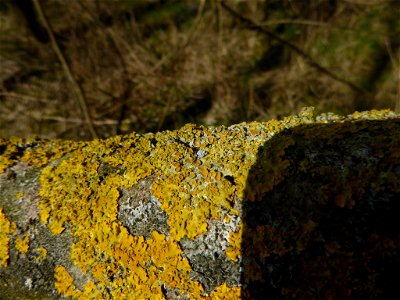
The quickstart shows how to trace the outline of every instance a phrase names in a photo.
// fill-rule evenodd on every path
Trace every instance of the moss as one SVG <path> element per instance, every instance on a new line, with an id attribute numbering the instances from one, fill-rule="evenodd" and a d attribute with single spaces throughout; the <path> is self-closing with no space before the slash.
<path id="1" fill-rule="evenodd" d="M 40 186 L 38 205 L 40 222 L 46 225 L 54 236 L 69 234 L 72 238 L 70 256 L 71 264 L 61 263 L 54 270 L 55 286 L 59 293 L 72 298 L 163 298 L 170 293 L 197 299 L 208 297 L 215 299 L 237 298 L 241 292 L 239 270 L 243 260 L 243 242 L 253 244 L 252 249 L 264 258 L 303 249 L 315 227 L 312 219 L 303 220 L 298 225 L 302 232 L 295 245 L 285 245 L 284 230 L 271 225 L 262 224 L 251 232 L 252 240 L 242 241 L 244 202 L 255 203 L 282 183 L 293 170 L 286 152 L 300 142 L 289 135 L 285 135 L 269 148 L 265 148 L 266 143 L 286 130 L 309 124 L 342 123 L 344 119 L 333 115 L 314 116 L 312 109 L 305 109 L 297 116 L 292 116 L 279 121 L 245 123 L 226 127 L 203 127 L 189 124 L 178 130 L 144 135 L 133 134 L 88 142 L 32 140 L 2 141 L 1 171 L 11 170 L 19 157 L 30 168 L 41 168 L 39 180 Z M 345 120 L 385 119 L 397 116 L 387 110 L 350 115 Z M 334 200 L 338 206 L 351 207 L 351 196 L 358 191 L 344 189 Z M 43 261 L 48 254 L 43 247 L 35 246 L 37 261 Z M 75 267 L 85 274 L 86 282 L 79 287 Z M 272 248 L 265 248 L 261 236 L 268 237 L 275 242 Z M 400 189 L 395 176 L 388 172 L 388 180 L 395 189 Z M 269 152 L 268 158 L 257 163 L 261 150 Z M 310 170 L 311 158 L 300 163 L 304 170 Z M 399 160 L 398 153 L 383 154 L 390 160 Z M 330 128 L 328 133 L 321 128 L 320 136 L 341 132 Z M 9 232 L 3 235 L 1 242 L 8 245 Z M 326 170 L 312 170 L 319 176 L 325 176 Z M 299 230 L 288 231 L 290 236 L 299 236 Z M 251 278 L 258 278 L 263 273 L 254 271 Z M 3 216 L 2 227 L 11 227 Z M 250 170 L 257 176 L 257 180 L 248 177 Z M 1 259 L 6 262 L 8 257 L 4 254 Z M 318 133 L 307 131 L 312 137 Z M 18 241 L 18 245 L 24 245 L 24 240 Z M 212 250 L 207 249 L 206 245 L 213 245 Z"/>

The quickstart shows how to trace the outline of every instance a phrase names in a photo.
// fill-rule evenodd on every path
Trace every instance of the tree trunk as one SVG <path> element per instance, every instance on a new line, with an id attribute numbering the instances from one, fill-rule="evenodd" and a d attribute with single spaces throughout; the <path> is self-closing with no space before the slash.
<path id="1" fill-rule="evenodd" d="M 143 135 L 133 134 L 88 142 L 30 139 L 0 140 L 0 299 L 198 299 L 202 298 L 223 299 L 335 299 L 365 299 L 386 298 L 398 292 L 400 259 L 400 201 L 400 116 L 388 111 L 373 111 L 354 114 L 344 118 L 329 114 L 314 116 L 311 109 L 305 109 L 298 115 L 276 121 L 245 123 L 228 127 L 206 127 L 187 125 L 178 130 Z"/>

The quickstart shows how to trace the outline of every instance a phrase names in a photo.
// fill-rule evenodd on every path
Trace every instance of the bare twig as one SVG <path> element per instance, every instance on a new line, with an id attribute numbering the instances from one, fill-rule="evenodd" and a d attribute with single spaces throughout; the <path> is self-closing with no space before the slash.
<path id="1" fill-rule="evenodd" d="M 350 4 L 359 5 L 369 6 L 382 5 L 386 4 L 390 1 L 388 0 L 353 0 L 344 0 L 344 2 L 346 2 Z"/>
<path id="2" fill-rule="evenodd" d="M 52 116 L 44 116 L 40 118 L 43 120 L 55 121 L 57 122 L 70 123 L 81 124 L 82 122 L 82 120 L 75 118 L 68 118 Z M 96 125 L 102 125 L 115 126 L 115 125 L 120 123 L 120 121 L 118 120 L 103 119 L 103 120 L 96 121 L 96 120 L 92 122 Z M 128 120 L 124 120 L 123 123 L 128 124 L 130 124 L 134 122 L 135 121 Z"/>
<path id="3" fill-rule="evenodd" d="M 273 20 L 260 23 L 258 25 L 263 27 L 268 26 L 270 26 L 282 24 L 296 24 L 310 26 L 327 27 L 331 26 L 331 24 L 327 22 L 323 22 L 310 20 L 298 19 L 276 19 L 278 20 Z M 354 31 L 354 28 L 352 28 L 345 26 L 337 26 L 335 27 L 342 30 L 353 31 Z"/>
<path id="4" fill-rule="evenodd" d="M 394 53 L 389 41 L 386 38 L 385 43 L 385 45 L 392 64 L 392 67 L 395 73 L 396 73 L 395 77 L 396 77 L 395 81 L 397 81 L 397 91 L 394 110 L 397 112 L 400 112 L 400 51 L 397 55 L 397 59 L 395 53 Z"/>
<path id="5" fill-rule="evenodd" d="M 52 48 L 61 64 L 65 74 L 71 85 L 73 89 L 83 114 L 84 118 L 89 130 L 92 137 L 97 139 L 97 134 L 94 128 L 92 120 L 89 113 L 84 95 L 82 90 L 79 84 L 75 79 L 67 62 L 59 46 L 55 37 L 52 29 L 44 13 L 40 0 L 33 0 L 34 6 L 40 21 L 45 28 L 49 37 Z"/>
<path id="6" fill-rule="evenodd" d="M 0 91 L 0 96 L 10 97 L 12 98 L 16 98 L 20 100 L 30 101 L 42 103 L 50 103 L 54 102 L 55 99 L 47 99 L 40 97 L 35 97 L 27 95 L 20 94 L 13 92 L 6 92 Z"/>
<path id="7" fill-rule="evenodd" d="M 257 25 L 262 26 L 267 26 L 283 24 L 299 24 L 303 25 L 320 26 L 330 26 L 329 23 L 317 21 L 310 20 L 296 19 L 277 19 L 279 20 L 275 20 L 264 22 Z"/>
<path id="8" fill-rule="evenodd" d="M 312 57 L 297 46 L 272 32 L 266 29 L 262 26 L 256 23 L 252 20 L 242 15 L 233 9 L 222 0 L 221 3 L 225 10 L 245 24 L 251 29 L 255 30 L 267 35 L 271 38 L 276 40 L 290 49 L 300 56 L 304 58 L 307 64 L 324 74 L 333 79 L 346 85 L 356 92 L 366 96 L 368 95 L 368 92 L 363 89 L 352 82 L 345 79 L 335 74 L 315 61 Z"/>

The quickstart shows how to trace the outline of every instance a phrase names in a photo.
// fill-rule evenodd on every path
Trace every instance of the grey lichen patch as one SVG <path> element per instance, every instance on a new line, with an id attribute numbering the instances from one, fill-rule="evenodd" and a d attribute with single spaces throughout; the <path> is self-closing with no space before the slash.
<path id="1" fill-rule="evenodd" d="M 69 257 L 72 240 L 70 234 L 66 231 L 59 235 L 53 236 L 49 229 L 38 220 L 29 223 L 29 250 L 23 254 L 16 250 L 15 245 L 15 236 L 11 236 L 10 251 L 10 265 L 6 268 L 0 267 L 1 278 L 7 279 L 7 281 L 0 279 L 0 299 L 67 299 L 60 296 L 54 286 L 54 266 L 61 265 L 68 267 L 74 267 Z M 84 281 L 83 277 L 85 276 L 81 270 L 76 268 L 75 272 L 70 273 L 75 279 L 77 286 L 81 286 Z M 36 249 L 43 248 L 48 252 L 45 259 L 38 259 L 38 254 Z M 18 297 L 16 298 L 15 288 L 18 288 Z"/>
<path id="2" fill-rule="evenodd" d="M 230 233 L 237 231 L 240 222 L 240 218 L 235 216 L 228 216 L 219 220 L 212 220 L 208 221 L 208 231 L 198 236 L 193 240 L 184 237 L 180 242 L 184 255 L 189 261 L 192 268 L 191 279 L 199 281 L 203 286 L 207 294 L 211 293 L 215 287 L 219 286 L 225 282 L 230 286 L 236 286 L 240 285 L 240 261 L 234 262 L 226 256 L 226 250 L 229 245 L 229 239 Z"/>
<path id="3" fill-rule="evenodd" d="M 0 200 L 2 208 L 6 211 L 8 216 L 21 228 L 25 228 L 29 222 L 39 219 L 38 195 L 39 187 L 38 178 L 40 173 L 40 169 L 29 167 L 24 162 L 19 162 L 11 167 L 4 173 L 0 174 Z"/>
<path id="4" fill-rule="evenodd" d="M 130 234 L 137 236 L 144 236 L 147 238 L 151 238 L 152 231 L 157 231 L 168 236 L 169 234 L 168 218 L 166 213 L 161 209 L 161 205 L 155 197 L 151 193 L 151 187 L 155 179 L 154 177 L 149 177 L 142 180 L 136 185 L 127 189 L 121 188 L 120 190 L 121 196 L 118 203 L 118 218 L 122 223 L 129 230 Z"/>
<path id="5" fill-rule="evenodd" d="M 10 266 L 6 268 L 0 267 L 0 272 L 8 281 L 1 280 L 0 299 L 15 299 L 13 295 L 16 289 L 11 286 L 18 284 L 19 294 L 19 299 L 56 299 L 60 298 L 53 284 L 48 284 L 54 282 L 54 266 L 62 265 L 69 269 L 75 281 L 77 287 L 83 287 L 88 278 L 79 268 L 74 266 L 70 258 L 70 251 L 73 240 L 68 231 L 54 237 L 49 229 L 39 220 L 39 192 L 40 186 L 39 181 L 40 169 L 27 166 L 24 162 L 18 162 L 0 175 L 0 200 L 2 208 L 11 221 L 16 224 L 16 234 L 10 237 Z M 16 249 L 15 245 L 17 237 L 22 238 L 29 237 L 27 253 L 22 253 Z M 46 249 L 46 257 L 42 259 L 36 249 Z"/>
<path id="6" fill-rule="evenodd" d="M 188 293 L 183 293 L 178 289 L 169 287 L 168 285 L 164 284 L 161 287 L 163 295 L 164 296 L 166 300 L 190 300 L 190 297 Z"/>

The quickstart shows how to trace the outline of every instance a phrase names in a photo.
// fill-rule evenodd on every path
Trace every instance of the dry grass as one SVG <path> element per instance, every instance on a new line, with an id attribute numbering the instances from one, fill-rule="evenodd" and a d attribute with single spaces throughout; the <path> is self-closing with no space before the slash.
<path id="1" fill-rule="evenodd" d="M 192 1 L 80 1 L 42 0 L 43 7 L 74 76 L 82 89 L 97 131 L 101 137 L 134 131 L 143 132 L 177 128 L 188 121 L 210 125 L 228 124 L 251 120 L 265 120 L 296 112 L 303 106 L 314 105 L 321 111 L 349 113 L 356 109 L 390 108 L 400 110 L 400 51 L 396 36 L 400 36 L 398 19 L 394 17 L 397 1 L 336 1 L 312 1 L 307 5 L 300 1 L 225 1 L 234 9 L 310 54 L 315 61 L 337 75 L 365 89 L 370 96 L 366 98 L 345 84 L 324 75 L 308 64 L 306 60 L 278 42 L 246 26 L 223 9 L 220 0 Z M 24 22 L 24 18 L 20 11 L 9 3 L 0 7 L 0 135 L 5 137 L 38 135 L 50 138 L 58 137 L 78 139 L 89 139 L 90 135 L 74 95 L 50 45 L 37 40 Z"/>

